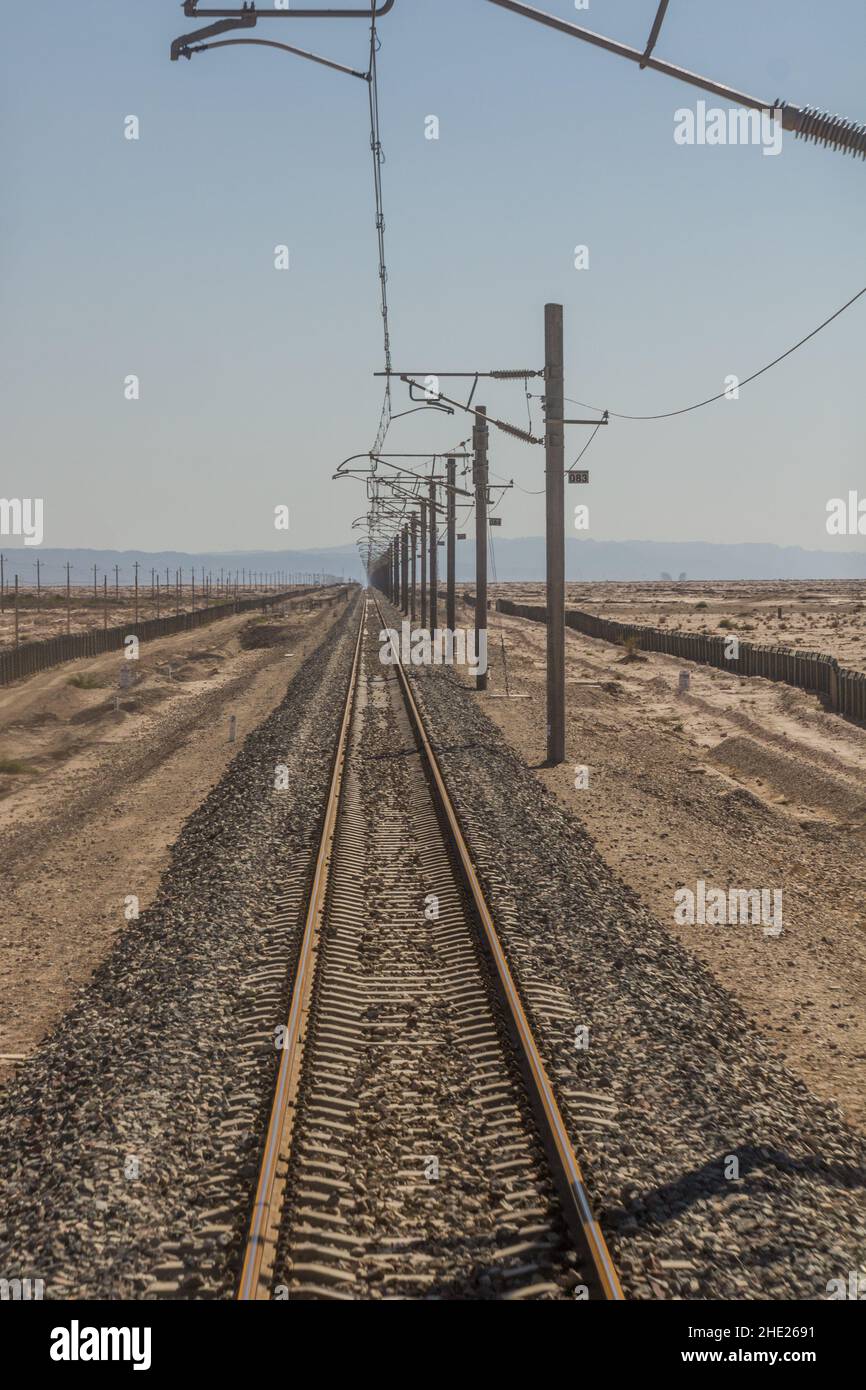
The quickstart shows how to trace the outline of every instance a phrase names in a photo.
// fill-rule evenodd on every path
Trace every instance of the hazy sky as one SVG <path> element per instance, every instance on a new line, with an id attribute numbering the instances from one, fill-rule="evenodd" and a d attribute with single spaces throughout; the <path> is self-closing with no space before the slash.
<path id="1" fill-rule="evenodd" d="M 268 48 L 228 48 L 170 64 L 169 41 L 194 27 L 175 0 L 52 0 L 35 5 L 4 3 L 0 87 L 0 151 L 4 191 L 0 237 L 0 399 L 4 438 L 0 496 L 45 498 L 45 545 L 227 549 L 344 544 L 366 503 L 360 483 L 330 481 L 341 458 L 372 446 L 380 408 L 381 333 L 365 84 Z M 542 366 L 544 302 L 565 304 L 567 395 L 621 412 L 672 410 L 724 389 L 727 374 L 746 375 L 795 342 L 865 284 L 866 164 L 787 137 L 778 158 L 751 147 L 676 145 L 673 112 L 698 101 L 701 93 L 514 16 L 482 0 L 400 0 L 381 23 L 380 86 L 392 336 L 396 367 L 462 369 Z M 587 453 L 591 537 L 768 541 L 862 550 L 864 537 L 828 537 L 826 500 L 866 486 L 863 372 L 866 297 L 813 342 L 731 400 L 667 422 L 611 424 Z M 754 93 L 865 118 L 866 7 L 858 0 L 672 0 L 656 54 Z M 657 0 L 538 0 L 539 6 L 640 47 L 646 39 Z M 270 20 L 255 32 L 366 66 L 366 23 Z M 469 419 L 414 415 L 393 424 L 390 449 L 444 449 L 469 434 Z M 491 435 L 491 470 L 530 489 L 543 487 L 543 450 Z M 504 536 L 542 534 L 544 498 L 513 490 L 501 508 Z M 481 384 L 476 400 L 503 417 L 527 423 L 521 383 Z M 290 536 L 274 533 L 273 507 L 291 506 Z M 291 269 L 274 270 L 274 247 L 289 245 Z M 124 400 L 124 379 L 137 374 L 140 400 Z M 577 244 L 589 246 L 589 270 L 573 268 Z M 140 139 L 123 138 L 126 116 L 139 117 Z M 440 118 L 440 140 L 424 139 L 429 114 Z M 571 429 L 567 448 L 575 456 L 588 432 Z"/>

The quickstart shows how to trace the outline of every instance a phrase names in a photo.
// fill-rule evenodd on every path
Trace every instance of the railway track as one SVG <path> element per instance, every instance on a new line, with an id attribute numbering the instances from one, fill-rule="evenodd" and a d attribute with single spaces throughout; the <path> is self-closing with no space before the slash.
<path id="1" fill-rule="evenodd" d="M 591 1211 L 580 1170 L 404 671 L 379 663 L 378 630 L 386 625 L 374 598 L 364 598 L 351 676 L 318 853 L 238 1291 L 238 1299 L 505 1298 L 623 1298 L 616 1271 Z"/>

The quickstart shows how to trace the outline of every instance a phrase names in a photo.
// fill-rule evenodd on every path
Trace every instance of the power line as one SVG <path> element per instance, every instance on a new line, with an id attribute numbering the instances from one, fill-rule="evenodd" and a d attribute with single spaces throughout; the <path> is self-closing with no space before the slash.
<path id="1" fill-rule="evenodd" d="M 600 419 L 595 428 L 576 459 L 568 471 L 572 471 L 582 459 L 595 438 L 604 421 Z M 527 489 L 512 479 L 512 485 L 526 495 L 541 495 L 546 492 L 546 488 L 534 489 Z M 501 478 L 502 475 L 494 474 L 490 469 L 491 476 Z M 572 402 L 574 403 L 583 404 L 578 402 Z"/>
<path id="2" fill-rule="evenodd" d="M 369 75 L 368 85 L 370 120 L 370 140 L 373 163 L 374 190 L 378 246 L 381 312 L 383 323 L 384 360 L 387 373 L 384 398 L 374 452 L 381 450 L 390 424 L 391 414 L 391 399 L 390 376 L 392 366 L 387 291 L 388 276 L 385 251 L 385 225 L 382 182 L 382 166 L 384 162 L 380 131 L 377 68 L 377 54 L 380 44 L 376 30 L 375 10 L 371 21 Z"/>
<path id="3" fill-rule="evenodd" d="M 576 468 L 578 464 L 585 454 L 594 440 L 600 428 L 604 421 L 600 420 L 575 461 L 571 466 L 572 469 Z"/>
<path id="4" fill-rule="evenodd" d="M 760 369 L 738 383 L 738 387 L 746 385 L 785 359 L 825 328 L 866 293 L 865 286 L 829 317 L 798 342 Z M 658 414 L 645 415 L 629 414 L 612 411 L 606 412 L 614 418 L 636 421 L 649 421 L 670 418 L 696 410 L 721 399 L 727 395 L 727 391 L 723 391 L 688 407 Z M 592 410 L 601 410 L 604 408 L 566 397 L 567 402 Z"/>

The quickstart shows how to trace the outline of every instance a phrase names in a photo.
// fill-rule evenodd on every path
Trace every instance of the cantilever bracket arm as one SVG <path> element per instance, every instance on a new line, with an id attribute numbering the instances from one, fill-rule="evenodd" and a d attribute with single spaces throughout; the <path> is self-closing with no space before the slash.
<path id="1" fill-rule="evenodd" d="M 369 463 L 373 463 L 375 468 L 373 457 L 369 452 L 364 452 L 349 457 L 343 460 L 338 466 L 337 470 L 332 476 L 332 480 L 355 475 L 363 475 L 369 472 L 369 469 L 350 469 L 346 466 L 358 459 L 366 458 Z"/>
<path id="2" fill-rule="evenodd" d="M 257 19 L 255 11 L 249 11 L 235 18 L 223 19 L 194 32 L 180 36 L 172 42 L 170 54 L 171 61 L 177 61 L 180 56 L 190 57 L 189 45 L 198 41 L 230 30 L 251 28 L 256 25 Z"/>
<path id="3" fill-rule="evenodd" d="M 313 19 L 330 18 L 342 19 L 346 18 L 375 19 L 387 14 L 393 7 L 396 0 L 385 0 L 377 7 L 375 3 L 368 4 L 366 8 L 292 9 L 271 9 L 258 14 L 259 18 Z M 234 18 L 251 11 L 255 12 L 255 4 L 244 4 L 243 10 L 220 8 L 198 9 L 199 0 L 184 0 L 183 10 L 185 15 L 192 18 L 227 17 Z"/>
<path id="4" fill-rule="evenodd" d="M 432 401 L 423 405 L 419 404 L 412 409 L 391 415 L 392 421 L 406 416 L 413 413 L 418 413 L 427 409 L 436 410 L 453 416 L 454 410 L 449 406 L 444 405 Z"/>
<path id="5" fill-rule="evenodd" d="M 783 129 L 793 132 L 795 136 L 866 159 L 866 125 L 811 107 L 801 107 L 780 100 L 766 101 L 657 58 L 650 56 L 667 6 L 659 7 L 646 49 L 641 51 L 525 4 L 522 0 L 487 0 L 494 5 L 635 62 L 643 69 L 649 68 L 717 96 L 736 105 L 767 112 L 778 113 Z"/>
<path id="6" fill-rule="evenodd" d="M 331 69 L 354 77 L 369 83 L 372 79 L 370 73 L 356 70 L 327 58 L 293 46 L 273 40 L 253 38 L 222 39 L 214 43 L 206 43 L 183 48 L 183 55 L 189 59 L 193 53 L 230 46 L 252 45 L 269 47 L 295 55 Z"/>

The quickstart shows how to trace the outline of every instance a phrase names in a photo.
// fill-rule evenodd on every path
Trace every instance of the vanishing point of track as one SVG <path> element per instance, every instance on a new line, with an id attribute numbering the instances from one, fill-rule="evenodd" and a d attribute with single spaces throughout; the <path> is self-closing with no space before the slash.
<path id="1" fill-rule="evenodd" d="M 623 1298 L 617 1274 L 589 1204 L 584 1181 L 411 688 L 402 667 L 380 664 L 378 633 L 386 624 L 374 598 L 363 599 L 357 641 L 310 894 L 237 1297 L 241 1298 Z"/>

